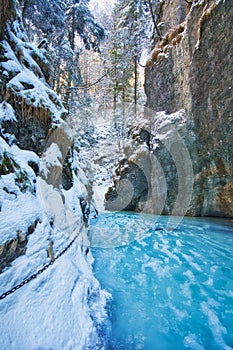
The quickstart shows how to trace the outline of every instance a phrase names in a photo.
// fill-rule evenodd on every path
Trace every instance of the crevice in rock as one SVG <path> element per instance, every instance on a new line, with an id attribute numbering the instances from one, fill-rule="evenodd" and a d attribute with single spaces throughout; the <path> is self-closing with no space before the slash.
<path id="1" fill-rule="evenodd" d="M 0 273 L 7 267 L 17 258 L 25 254 L 28 241 L 28 236 L 34 233 L 38 223 L 39 223 L 39 219 L 38 219 L 34 221 L 34 223 L 30 225 L 25 233 L 19 230 L 17 232 L 17 237 L 14 239 L 10 240 L 6 242 L 0 246 Z"/>

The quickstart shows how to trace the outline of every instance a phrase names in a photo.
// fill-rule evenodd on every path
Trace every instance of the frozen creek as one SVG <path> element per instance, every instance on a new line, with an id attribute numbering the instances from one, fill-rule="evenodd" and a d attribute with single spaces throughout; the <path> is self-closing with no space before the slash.
<path id="1" fill-rule="evenodd" d="M 112 331 L 110 339 L 110 348 L 115 350 L 122 349 L 132 350 L 141 349 L 147 350 L 200 349 L 216 350 L 233 348 L 233 226 L 231 220 L 185 218 L 175 230 L 170 232 L 166 230 L 168 217 L 157 217 L 150 215 L 114 212 L 106 212 L 91 221 L 92 244 L 94 247 L 92 251 L 95 259 L 94 270 L 96 276 L 104 288 L 112 294 L 113 298 L 111 311 Z"/>
<path id="2" fill-rule="evenodd" d="M 233 248 L 232 223 L 227 220 L 184 219 L 178 228 L 172 232 L 166 231 L 166 217 L 157 218 L 153 216 L 119 212 L 102 214 L 96 219 L 92 219 L 90 229 L 91 249 L 87 249 L 84 244 L 76 241 L 66 253 L 48 269 L 32 281 L 1 301 L 0 314 L 0 350 L 94 350 L 143 349 L 147 350 L 182 349 L 232 349 L 233 299 Z M 0 186 L 2 208 L 0 213 L 1 225 L 0 235 L 1 243 L 15 238 L 17 230 L 25 232 L 32 223 L 38 220 L 35 232 L 28 237 L 26 253 L 14 260 L 9 268 L 4 269 L 0 277 L 0 294 L 10 289 L 48 263 L 49 259 L 47 254 L 48 242 L 52 239 L 55 256 L 62 251 L 73 237 L 73 227 L 80 223 L 82 214 L 77 197 L 85 196 L 87 180 L 85 176 L 85 159 L 93 159 L 94 186 L 99 187 L 95 197 L 99 209 L 103 203 L 104 194 L 111 180 L 114 164 L 122 153 L 124 137 L 118 142 L 120 129 L 112 132 L 111 125 L 102 125 L 96 129 L 94 137 L 97 141 L 94 147 L 83 151 L 81 160 L 76 159 L 79 173 L 71 190 L 62 193 L 65 197 L 65 207 L 59 192 L 52 191 L 48 185 L 43 190 L 43 181 L 36 184 L 35 193 L 28 192 L 22 193 L 15 183 L 12 173 L 3 176 Z M 39 159 L 34 153 L 20 150 L 15 146 L 10 147 L 1 139 L 0 146 L 10 154 L 29 175 L 32 183 L 35 177 L 27 162 L 32 161 L 39 164 Z M 48 163 L 57 162 L 59 153 L 51 147 L 48 150 Z M 108 316 L 110 292 L 113 298 L 110 304 L 110 319 L 113 328 L 110 335 Z M 55 214 L 55 224 L 52 228 L 49 218 Z M 50 159 L 51 154 L 55 155 L 55 159 Z"/>

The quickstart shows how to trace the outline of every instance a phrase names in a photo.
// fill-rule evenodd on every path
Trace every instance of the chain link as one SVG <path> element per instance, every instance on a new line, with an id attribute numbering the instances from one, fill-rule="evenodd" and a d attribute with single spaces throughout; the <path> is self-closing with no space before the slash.
<path id="1" fill-rule="evenodd" d="M 54 259 L 55 260 L 51 261 L 40 269 L 38 271 L 22 281 L 22 282 L 15 286 L 11 289 L 0 295 L 0 300 L 1 300 L 5 299 L 8 295 L 12 294 L 19 289 L 30 282 L 31 280 L 35 279 L 38 275 L 42 274 L 45 270 L 47 270 L 49 266 L 53 265 L 55 261 L 59 259 L 73 244 L 78 237 L 82 229 L 82 225 L 79 232 L 76 236 L 75 236 L 65 248 L 59 253 L 57 255 Z"/>

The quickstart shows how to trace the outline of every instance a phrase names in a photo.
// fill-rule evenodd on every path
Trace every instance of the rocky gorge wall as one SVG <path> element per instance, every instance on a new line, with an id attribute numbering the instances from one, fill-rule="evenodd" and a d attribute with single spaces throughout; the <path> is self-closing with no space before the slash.
<path id="1" fill-rule="evenodd" d="M 233 140 L 232 111 L 233 107 L 232 80 L 232 69 L 233 55 L 231 43 L 233 39 L 232 25 L 233 21 L 233 3 L 229 0 L 224 1 L 199 1 L 192 5 L 191 9 L 183 23 L 184 30 L 180 33 L 176 34 L 179 24 L 174 22 L 177 27 L 170 28 L 170 38 L 160 47 L 160 42 L 152 53 L 152 58 L 147 63 L 145 75 L 145 88 L 147 96 L 147 107 L 157 111 L 165 110 L 168 114 L 184 108 L 187 116 L 187 134 L 183 136 L 192 160 L 194 174 L 194 186 L 191 204 L 188 211 L 191 215 L 212 216 L 233 216 Z M 184 2 L 176 1 L 166 1 L 162 3 L 159 21 L 167 23 L 174 12 L 184 12 Z M 172 182 L 168 186 L 172 187 Z"/>
<path id="2" fill-rule="evenodd" d="M 161 213 L 168 214 L 184 215 L 184 210 L 178 208 L 174 213 L 174 209 L 179 190 L 179 183 L 187 180 L 185 175 L 180 180 L 172 152 L 176 144 L 171 140 L 169 131 L 175 128 L 180 135 L 191 159 L 191 166 L 193 170 L 193 184 L 190 203 L 186 209 L 186 215 L 195 216 L 210 216 L 233 217 L 233 142 L 232 109 L 233 105 L 232 86 L 232 64 L 233 60 L 232 43 L 233 4 L 231 0 L 219 0 L 193 1 L 189 7 L 185 1 L 175 0 L 165 0 L 161 2 L 158 18 L 163 39 L 159 41 L 152 51 L 151 56 L 146 65 L 145 74 L 145 90 L 147 97 L 147 115 L 151 114 L 148 147 L 148 170 L 153 164 L 155 168 L 147 178 L 149 195 L 151 199 L 149 211 L 159 214 L 157 204 L 163 196 L 164 205 Z M 115 183 L 106 196 L 106 207 L 109 208 L 114 197 L 117 184 Z M 140 199 L 142 192 L 133 203 L 128 208 L 134 210 L 141 211 Z M 159 167 L 153 159 L 157 159 L 163 171 L 163 179 L 158 180 Z M 118 178 L 130 177 L 130 171 L 124 169 L 122 174 L 118 174 Z M 143 132 L 143 125 L 139 132 L 139 143 L 144 144 L 141 136 Z M 142 187 L 139 178 L 136 185 L 137 191 Z M 131 145 L 136 141 L 132 133 L 131 138 Z M 135 157 L 140 159 L 140 151 L 137 151 Z M 190 185 L 186 185 L 186 190 L 190 192 Z M 162 181 L 166 181 L 166 185 L 162 186 Z M 154 143 L 158 144 L 152 149 Z M 163 126 L 166 125 L 166 131 Z"/>

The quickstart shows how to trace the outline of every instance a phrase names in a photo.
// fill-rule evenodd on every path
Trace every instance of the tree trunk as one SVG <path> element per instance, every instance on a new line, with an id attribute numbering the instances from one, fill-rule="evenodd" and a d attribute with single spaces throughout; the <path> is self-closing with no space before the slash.
<path id="1" fill-rule="evenodd" d="M 75 27 L 75 21 L 74 10 L 72 10 L 72 19 L 71 28 L 69 30 L 69 38 L 70 46 L 74 53 L 75 45 L 75 30 L 74 25 Z"/>
<path id="2" fill-rule="evenodd" d="M 85 95 L 89 94 L 88 93 L 89 77 L 89 65 L 88 54 L 86 50 L 84 50 L 84 75 L 83 73 L 84 79 L 84 85 L 86 88 L 84 90 Z"/>
<path id="3" fill-rule="evenodd" d="M 116 66 L 117 62 L 116 55 L 116 51 L 114 54 L 114 80 L 115 78 L 114 85 L 114 92 L 113 103 L 114 113 L 115 115 L 117 100 L 117 91 L 118 87 L 117 76 L 117 70 Z"/>
<path id="4" fill-rule="evenodd" d="M 21 9 L 22 13 L 22 18 L 24 19 L 25 12 L 28 6 L 29 8 L 30 4 L 30 0 L 22 0 L 21 2 L 20 0 L 21 7 L 22 11 Z"/>
<path id="5" fill-rule="evenodd" d="M 113 104 L 114 114 L 116 110 L 117 100 L 117 84 L 115 83 L 114 89 Z"/>
<path id="6" fill-rule="evenodd" d="M 53 87 L 54 87 L 57 94 L 60 95 L 61 93 L 60 80 L 61 72 L 61 68 L 60 70 L 61 64 L 60 59 L 59 59 L 55 68 L 53 79 Z"/>
<path id="7" fill-rule="evenodd" d="M 122 101 L 124 104 L 125 100 L 125 89 L 123 86 L 122 93 Z"/>
<path id="8" fill-rule="evenodd" d="M 137 94 L 138 78 L 137 63 L 137 56 L 135 56 L 134 59 L 134 104 L 136 108 L 137 100 Z"/>

